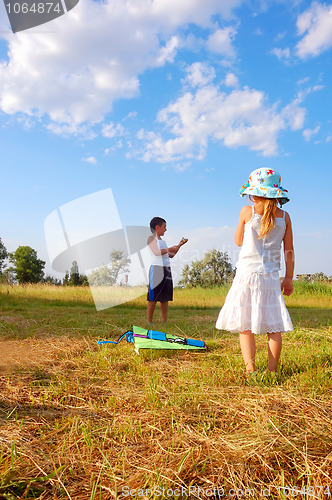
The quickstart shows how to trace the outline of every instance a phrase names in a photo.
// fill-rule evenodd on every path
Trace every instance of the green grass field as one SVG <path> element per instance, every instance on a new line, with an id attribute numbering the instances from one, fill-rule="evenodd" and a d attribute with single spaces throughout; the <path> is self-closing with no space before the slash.
<path id="1" fill-rule="evenodd" d="M 259 373 L 256 380 L 248 379 L 245 374 L 237 335 L 216 331 L 214 325 L 228 289 L 176 290 L 166 330 L 159 321 L 160 311 L 156 310 L 154 328 L 206 341 L 209 352 L 159 351 L 143 351 L 137 357 L 131 344 L 97 346 L 98 337 L 115 339 L 132 325 L 146 326 L 146 303 L 144 297 L 97 313 L 88 288 L 0 285 L 0 383 L 0 500 L 37 499 L 190 498 L 219 498 L 326 499 L 332 497 L 332 286 L 298 283 L 292 296 L 286 300 L 294 326 L 294 333 L 284 334 L 279 376 L 276 380 L 265 375 L 267 352 L 265 335 L 258 338 L 257 367 Z"/>

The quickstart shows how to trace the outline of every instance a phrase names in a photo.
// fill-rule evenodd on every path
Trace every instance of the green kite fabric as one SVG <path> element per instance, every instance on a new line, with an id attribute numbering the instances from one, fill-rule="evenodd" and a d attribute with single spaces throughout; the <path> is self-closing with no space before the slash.
<path id="1" fill-rule="evenodd" d="M 124 333 L 117 341 L 104 340 L 98 340 L 98 344 L 103 344 L 112 343 L 117 344 L 125 337 L 128 343 L 134 343 L 135 350 L 139 355 L 139 349 L 160 349 L 193 350 L 204 350 L 208 349 L 203 340 L 190 339 L 158 331 L 145 329 L 137 326 L 133 326 L 132 329 Z"/>

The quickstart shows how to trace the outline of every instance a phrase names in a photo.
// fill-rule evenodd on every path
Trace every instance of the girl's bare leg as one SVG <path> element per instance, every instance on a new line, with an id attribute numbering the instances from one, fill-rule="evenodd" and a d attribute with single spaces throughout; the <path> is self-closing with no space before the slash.
<path id="1" fill-rule="evenodd" d="M 282 339 L 281 334 L 282 333 L 279 332 L 275 333 L 268 333 L 268 370 L 272 372 L 276 372 L 281 352 L 282 344 Z"/>
<path id="2" fill-rule="evenodd" d="M 250 330 L 246 331 L 240 332 L 239 338 L 240 340 L 240 345 L 243 357 L 247 372 L 255 372 L 255 361 L 256 345 L 254 335 Z"/>
<path id="3" fill-rule="evenodd" d="M 168 308 L 168 302 L 161 302 L 161 312 L 162 320 L 165 324 L 167 322 Z"/>
<path id="4" fill-rule="evenodd" d="M 147 320 L 149 324 L 152 323 L 154 311 L 155 311 L 156 303 L 155 301 L 148 301 L 147 306 Z"/>

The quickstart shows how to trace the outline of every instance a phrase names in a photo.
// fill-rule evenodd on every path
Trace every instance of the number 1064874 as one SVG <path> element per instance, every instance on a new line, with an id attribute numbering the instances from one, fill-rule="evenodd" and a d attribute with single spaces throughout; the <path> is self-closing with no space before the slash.
<path id="1" fill-rule="evenodd" d="M 60 2 L 49 2 L 41 3 L 43 2 L 29 4 L 25 3 L 16 2 L 14 3 L 7 3 L 6 6 L 8 14 L 14 13 L 15 14 L 26 14 L 31 13 L 42 14 L 46 13 L 47 14 L 55 12 L 60 14 L 63 10 Z"/>

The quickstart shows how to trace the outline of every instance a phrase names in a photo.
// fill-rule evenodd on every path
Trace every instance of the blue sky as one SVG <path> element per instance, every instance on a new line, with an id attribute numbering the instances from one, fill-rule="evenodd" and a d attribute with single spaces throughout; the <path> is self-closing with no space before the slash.
<path id="1" fill-rule="evenodd" d="M 147 225 L 153 216 L 160 215 L 168 221 L 167 243 L 174 244 L 182 235 L 190 238 L 186 252 L 175 266 L 179 267 L 212 247 L 228 251 L 234 264 L 237 256 L 233 238 L 239 212 L 244 203 L 237 192 L 252 170 L 262 166 L 274 168 L 282 174 L 282 186 L 289 190 L 291 201 L 285 207 L 292 217 L 296 255 L 296 273 L 332 272 L 331 186 L 332 104 L 331 97 L 332 3 L 306 1 L 176 0 L 110 0 L 103 3 L 82 0 L 66 15 L 39 27 L 12 34 L 3 4 L 0 9 L 0 62 L 1 237 L 8 250 L 13 251 L 20 245 L 31 245 L 47 263 L 47 271 L 53 274 L 45 243 L 44 221 L 53 210 L 80 197 L 111 187 L 123 225 Z"/>

